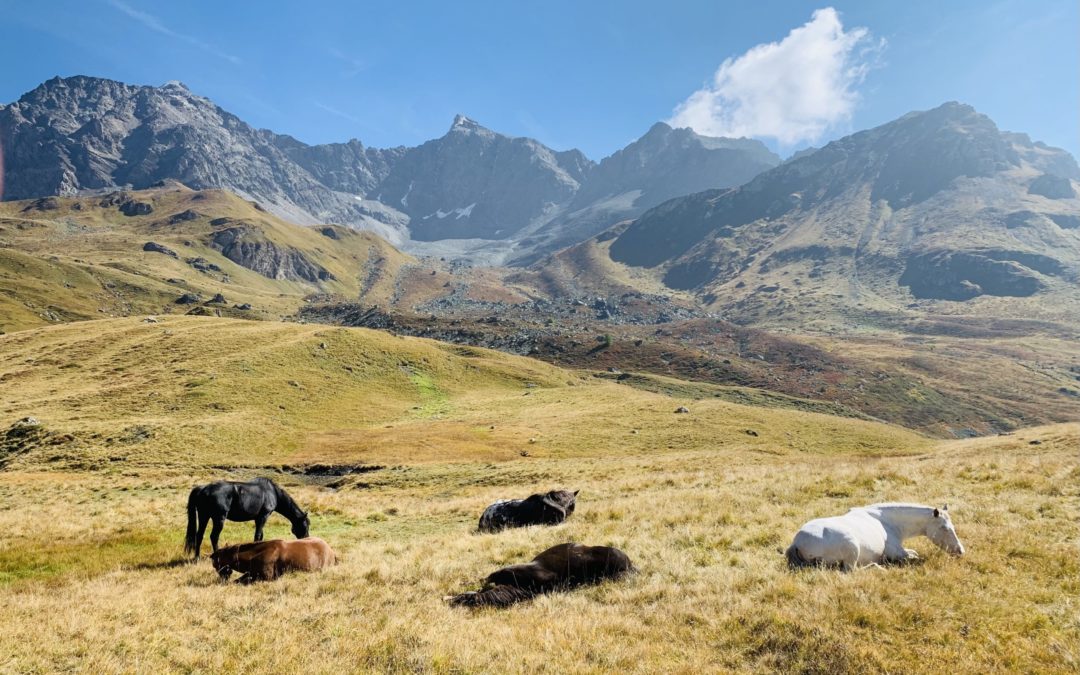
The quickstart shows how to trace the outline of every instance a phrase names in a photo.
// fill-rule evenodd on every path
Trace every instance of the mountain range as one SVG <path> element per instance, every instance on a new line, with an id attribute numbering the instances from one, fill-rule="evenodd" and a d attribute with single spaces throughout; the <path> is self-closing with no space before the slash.
<path id="1" fill-rule="evenodd" d="M 948 103 L 932 110 L 911 113 L 884 125 L 850 135 L 762 173 L 744 185 L 731 189 L 710 190 L 672 199 L 580 246 L 598 248 L 614 263 L 645 270 L 670 288 L 694 292 L 705 304 L 745 323 L 804 322 L 845 309 L 862 314 L 908 309 L 1053 318 L 1080 316 L 1080 200 L 1077 192 L 1080 169 L 1069 153 L 1031 140 L 1026 135 L 1000 131 L 990 119 L 964 104 Z M 569 250 L 556 256 L 564 268 L 583 255 Z M 582 269 L 562 273 L 581 276 Z M 1021 298 L 1025 305 L 1010 309 Z"/>
<path id="2" fill-rule="evenodd" d="M 172 180 L 194 189 L 223 188 L 284 219 L 303 224 L 335 223 L 372 231 L 414 255 L 489 266 L 513 264 L 519 271 L 497 275 L 548 297 L 673 292 L 740 324 L 851 327 L 882 316 L 953 314 L 1080 322 L 1080 168 L 1069 153 L 999 128 L 988 117 L 961 103 L 946 103 L 781 159 L 757 140 L 714 138 L 659 123 L 637 140 L 597 164 L 576 150 L 556 151 L 535 140 L 501 135 L 460 114 L 445 135 L 415 147 L 368 148 L 359 141 L 311 146 L 291 137 L 253 128 L 175 81 L 157 88 L 88 77 L 52 78 L 0 111 L 0 134 L 7 173 L 5 200 L 155 186 Z"/>
<path id="3" fill-rule="evenodd" d="M 561 245 L 576 243 L 618 221 L 636 215 L 670 197 L 708 188 L 733 187 L 780 161 L 757 140 L 709 138 L 658 124 L 637 142 L 597 164 L 576 150 L 557 152 L 532 139 L 505 137 L 459 114 L 445 135 L 413 148 L 370 149 L 357 140 L 336 144 L 308 145 L 292 137 L 254 128 L 175 81 L 159 87 L 131 85 L 104 79 L 81 76 L 51 79 L 0 110 L 0 135 L 8 177 L 4 199 L 20 199 L 123 187 L 140 190 L 171 179 L 195 189 L 224 188 L 257 202 L 275 214 L 301 224 L 338 223 L 374 231 L 397 244 L 460 240 L 446 246 L 460 255 L 497 241 L 498 260 L 537 255 Z"/>

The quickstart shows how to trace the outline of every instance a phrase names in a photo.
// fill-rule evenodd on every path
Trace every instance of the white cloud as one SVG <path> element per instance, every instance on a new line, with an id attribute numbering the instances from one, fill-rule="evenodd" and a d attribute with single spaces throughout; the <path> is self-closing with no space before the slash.
<path id="1" fill-rule="evenodd" d="M 364 124 L 359 118 L 354 115 L 318 101 L 312 101 L 314 106 L 326 112 L 354 123 L 357 124 Z"/>
<path id="2" fill-rule="evenodd" d="M 836 10 L 829 7 L 815 11 L 808 23 L 792 30 L 782 41 L 757 45 L 740 56 L 726 59 L 716 72 L 711 82 L 677 106 L 668 122 L 672 127 L 689 127 L 704 135 L 736 137 L 771 137 L 786 145 L 818 140 L 829 128 L 849 120 L 858 99 L 855 87 L 862 82 L 884 44 L 884 40 L 874 40 L 866 28 L 845 29 Z"/>
<path id="3" fill-rule="evenodd" d="M 196 37 L 177 32 L 170 28 L 155 16 L 131 6 L 121 0 L 107 0 L 108 4 L 149 29 L 162 34 L 188 43 L 201 50 L 223 59 L 238 66 L 242 61 L 237 57 L 220 50 Z"/>
<path id="4" fill-rule="evenodd" d="M 328 50 L 332 56 L 347 67 L 342 73 L 342 77 L 347 79 L 352 78 L 364 71 L 368 69 L 369 65 L 366 61 L 349 55 L 341 50 L 336 48 L 332 48 Z"/>

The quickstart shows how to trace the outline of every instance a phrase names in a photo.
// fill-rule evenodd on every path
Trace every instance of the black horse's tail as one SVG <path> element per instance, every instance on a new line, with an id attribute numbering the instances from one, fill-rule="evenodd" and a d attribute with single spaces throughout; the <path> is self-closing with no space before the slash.
<path id="1" fill-rule="evenodd" d="M 185 541 L 185 553 L 190 554 L 195 552 L 197 545 L 197 497 L 202 487 L 195 487 L 190 493 L 187 506 L 188 518 L 188 523 Z"/>
<path id="2" fill-rule="evenodd" d="M 536 594 L 532 591 L 512 586 L 504 585 L 499 585 L 479 592 L 468 592 L 449 598 L 449 604 L 453 606 L 482 607 L 486 606 L 501 607 L 506 607 L 518 602 L 530 599 Z"/>

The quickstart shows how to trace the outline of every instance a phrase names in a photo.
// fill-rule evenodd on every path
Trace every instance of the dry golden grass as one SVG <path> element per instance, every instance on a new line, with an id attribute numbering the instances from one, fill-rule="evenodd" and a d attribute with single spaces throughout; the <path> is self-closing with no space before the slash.
<path id="1" fill-rule="evenodd" d="M 1053 334 L 1029 334 L 1018 337 L 961 338 L 945 336 L 912 336 L 882 333 L 877 335 L 836 337 L 804 336 L 798 338 L 827 352 L 848 358 L 868 369 L 877 368 L 891 376 L 885 381 L 892 387 L 899 382 L 919 383 L 906 391 L 894 389 L 891 397 L 884 392 L 855 391 L 849 404 L 861 409 L 865 406 L 893 420 L 945 437 L 973 427 L 983 432 L 988 428 L 1004 429 L 1080 419 L 1080 401 L 1073 392 L 1079 387 L 1080 357 L 1075 339 Z M 940 421 L 929 425 L 919 407 L 930 407 Z"/>
<path id="2" fill-rule="evenodd" d="M 669 398 L 508 355 L 359 330 L 172 317 L 159 325 L 119 319 L 0 336 L 0 407 L 5 425 L 27 413 L 78 439 L 71 448 L 39 448 L 10 460 L 0 482 L 0 671 L 549 672 L 988 672 L 1075 672 L 1080 666 L 1080 561 L 1077 557 L 1080 425 L 1027 429 L 1012 435 L 938 444 L 896 427 L 809 413 Z M 278 477 L 312 514 L 312 530 L 343 554 L 343 563 L 328 571 L 250 587 L 219 585 L 208 563 L 180 565 L 186 493 L 194 483 L 266 473 L 256 465 L 298 461 L 380 463 L 385 469 L 349 478 L 333 491 L 284 475 Z M 922 539 L 911 542 L 925 559 L 921 564 L 853 573 L 787 571 L 780 552 L 799 525 L 810 518 L 885 499 L 948 503 L 969 555 L 953 560 Z M 568 540 L 619 546 L 641 571 L 623 582 L 540 598 L 503 611 L 450 609 L 441 597 L 471 587 L 497 566 L 528 559 L 547 546 Z M 559 486 L 582 490 L 576 514 L 563 526 L 475 535 L 478 513 L 492 500 Z M 122 429 L 146 425 L 153 433 L 142 442 L 114 440 Z M 224 540 L 249 540 L 251 524 L 229 523 Z M 267 536 L 288 536 L 287 522 L 275 515 Z M 672 414 L 683 403 L 691 415 Z"/>

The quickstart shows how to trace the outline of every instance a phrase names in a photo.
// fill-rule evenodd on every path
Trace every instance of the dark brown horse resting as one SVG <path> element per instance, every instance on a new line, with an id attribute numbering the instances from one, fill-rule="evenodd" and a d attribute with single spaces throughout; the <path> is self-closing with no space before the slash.
<path id="1" fill-rule="evenodd" d="M 213 551 L 217 551 L 220 534 L 226 519 L 238 522 L 255 521 L 255 542 L 262 541 L 264 525 L 271 514 L 276 511 L 286 517 L 291 522 L 293 535 L 300 539 L 308 536 L 310 523 L 307 515 L 283 489 L 268 478 L 258 478 L 249 482 L 220 481 L 197 487 L 190 492 L 188 503 L 188 524 L 185 542 L 185 552 L 194 554 L 196 560 L 199 556 L 203 538 L 208 521 L 214 521 L 210 537 Z"/>
<path id="2" fill-rule="evenodd" d="M 228 546 L 215 551 L 211 556 L 212 564 L 224 583 L 235 572 L 242 574 L 237 583 L 248 583 L 273 580 L 290 571 L 317 571 L 337 563 L 337 555 L 325 541 L 315 536 L 291 541 L 273 540 Z"/>
<path id="3" fill-rule="evenodd" d="M 523 500 L 500 500 L 486 508 L 479 521 L 478 530 L 482 532 L 496 532 L 503 529 L 533 525 L 551 525 L 561 523 L 574 512 L 578 491 L 556 490 L 541 494 L 535 494 Z"/>
<path id="4" fill-rule="evenodd" d="M 488 576 L 482 590 L 478 592 L 469 592 L 448 598 L 451 605 L 476 607 L 487 606 L 504 607 L 555 590 L 566 589 L 611 579 L 616 579 L 636 570 L 627 555 L 618 549 L 604 546 L 587 546 L 575 543 L 564 543 L 545 550 L 528 563 L 509 566 L 501 569 Z"/>

